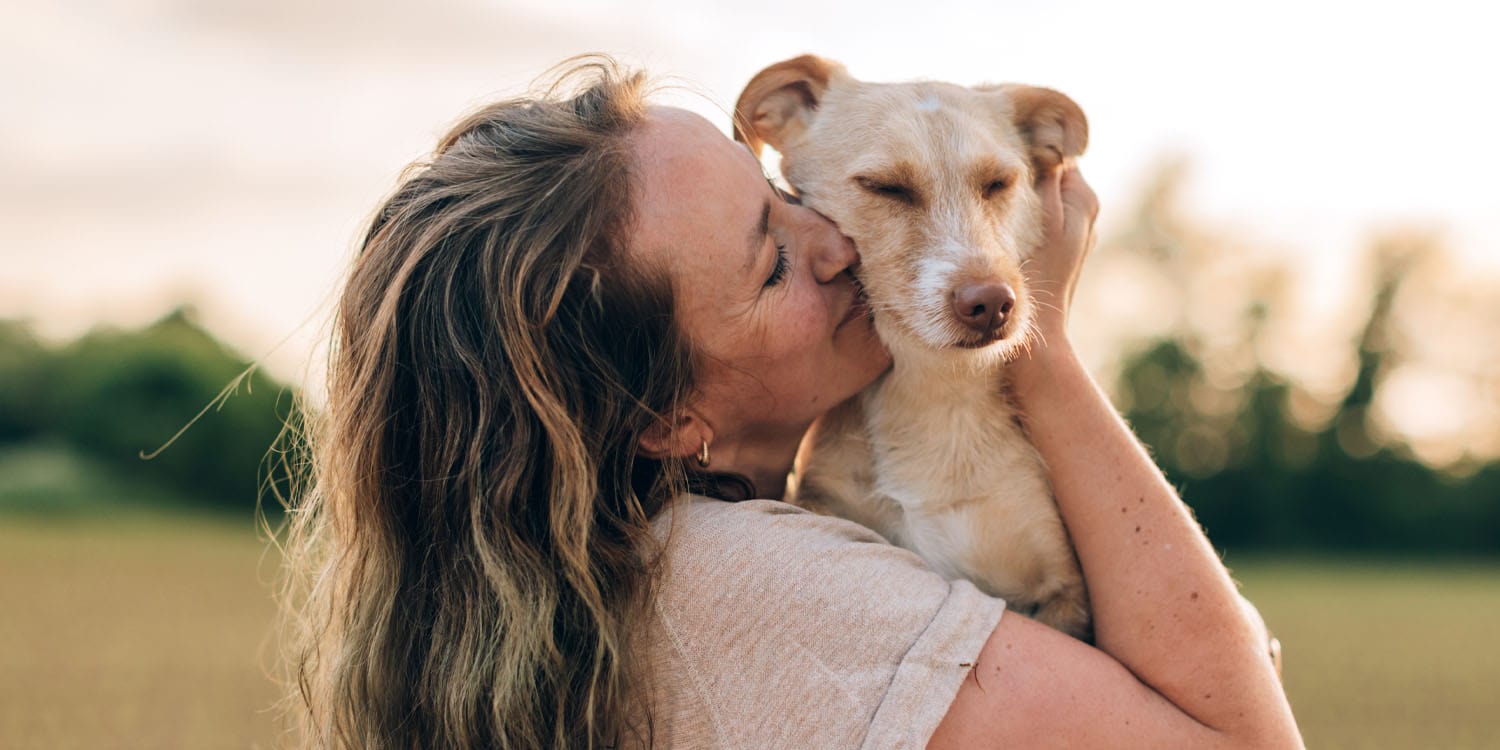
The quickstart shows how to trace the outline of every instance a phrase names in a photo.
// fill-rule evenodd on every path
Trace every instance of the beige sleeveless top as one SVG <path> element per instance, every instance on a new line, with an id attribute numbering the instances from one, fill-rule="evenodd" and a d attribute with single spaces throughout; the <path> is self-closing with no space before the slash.
<path id="1" fill-rule="evenodd" d="M 979 592 L 969 581 L 946 581 L 910 552 L 890 545 L 874 532 L 846 520 L 812 514 L 782 502 L 763 500 L 730 503 L 699 497 L 683 497 L 654 520 L 655 534 L 665 542 L 664 573 L 653 618 L 646 632 L 652 683 L 653 745 L 659 748 L 922 748 L 935 730 L 1004 610 L 1002 601 Z"/>

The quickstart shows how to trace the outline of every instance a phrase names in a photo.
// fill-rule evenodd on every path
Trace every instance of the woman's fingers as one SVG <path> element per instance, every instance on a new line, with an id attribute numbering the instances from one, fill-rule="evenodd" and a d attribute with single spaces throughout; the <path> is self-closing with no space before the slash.
<path id="1" fill-rule="evenodd" d="M 1049 247 L 1054 246 L 1062 234 L 1065 225 L 1066 213 L 1061 189 L 1063 169 L 1053 169 L 1042 177 L 1037 186 L 1038 193 L 1042 199 L 1045 220 L 1045 244 Z"/>
<path id="2" fill-rule="evenodd" d="M 1060 195 L 1065 225 L 1064 236 L 1067 248 L 1079 256 L 1079 263 L 1090 250 L 1093 243 L 1093 229 L 1099 208 L 1098 197 L 1084 179 L 1075 165 L 1063 169 L 1059 179 Z"/>
<path id="3" fill-rule="evenodd" d="M 1090 234 L 1099 209 L 1098 197 L 1083 178 L 1075 165 L 1067 165 L 1053 170 L 1041 178 L 1037 188 L 1042 201 L 1044 213 L 1045 246 L 1051 251 L 1072 255 L 1078 254 Z"/>
<path id="4" fill-rule="evenodd" d="M 1075 164 L 1058 170 L 1061 174 L 1057 178 L 1060 191 L 1060 198 L 1073 213 L 1086 218 L 1091 223 L 1097 218 L 1099 203 L 1097 196 L 1082 176 Z"/>
<path id="5" fill-rule="evenodd" d="M 1027 268 L 1028 277 L 1035 283 L 1039 292 L 1050 297 L 1038 322 L 1043 329 L 1052 330 L 1064 327 L 1081 267 L 1094 243 L 1094 224 L 1099 208 L 1097 197 L 1074 165 L 1069 164 L 1044 174 L 1036 184 L 1043 210 L 1043 243 Z"/>

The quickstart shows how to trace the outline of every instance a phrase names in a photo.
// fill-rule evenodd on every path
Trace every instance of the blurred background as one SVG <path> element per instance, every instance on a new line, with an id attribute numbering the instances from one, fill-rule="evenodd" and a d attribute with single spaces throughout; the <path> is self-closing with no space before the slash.
<path id="1" fill-rule="evenodd" d="M 1285 644 L 1288 692 L 1312 748 L 1500 747 L 1500 289 L 1500 139 L 1494 12 L 1474 3 L 1256 3 L 1253 9 L 1185 2 L 921 3 L 868 0 L 857 9 L 778 1 L 722 7 L 676 0 L 321 0 L 23 0 L 0 9 L 0 747 L 274 747 L 271 621 L 278 556 L 254 521 L 258 500 L 279 521 L 267 473 L 282 424 L 296 420 L 294 395 L 319 404 L 328 310 L 366 214 L 462 111 L 519 92 L 554 63 L 576 53 L 605 50 L 674 82 L 662 100 L 699 111 L 723 127 L 739 88 L 764 65 L 807 51 L 840 60 L 859 78 L 1041 83 L 1071 94 L 1089 114 L 1093 138 L 1082 167 L 1104 203 L 1100 238 L 1073 316 L 1081 348 Z M 206 408 L 203 417 L 154 459 L 148 456 Z"/>

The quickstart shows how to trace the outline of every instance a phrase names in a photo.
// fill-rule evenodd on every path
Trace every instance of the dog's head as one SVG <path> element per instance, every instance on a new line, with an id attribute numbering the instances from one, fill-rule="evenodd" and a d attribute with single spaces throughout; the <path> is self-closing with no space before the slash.
<path id="1" fill-rule="evenodd" d="M 1035 179 L 1085 150 L 1088 129 L 1083 112 L 1071 99 L 1053 90 L 1017 85 L 966 87 L 934 82 L 880 84 L 855 81 L 839 64 L 809 55 L 774 64 L 757 74 L 737 100 L 735 136 L 758 154 L 765 143 L 782 154 L 782 172 L 804 203 L 832 219 L 855 242 L 862 259 L 858 275 L 869 296 L 879 334 L 897 358 L 910 347 L 976 353 L 986 360 L 1013 354 L 1028 336 L 1035 303 L 1020 269 L 1040 239 L 1041 210 Z"/>

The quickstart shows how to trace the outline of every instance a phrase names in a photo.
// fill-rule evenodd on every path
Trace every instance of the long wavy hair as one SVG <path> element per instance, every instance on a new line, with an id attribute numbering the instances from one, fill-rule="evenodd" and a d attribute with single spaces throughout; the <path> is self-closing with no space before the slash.
<path id="1" fill-rule="evenodd" d="M 692 348 L 674 324 L 670 281 L 665 272 L 626 264 L 622 238 L 632 224 L 630 134 L 646 114 L 647 82 L 604 57 L 571 61 L 545 93 L 483 107 L 452 128 L 430 158 L 411 166 L 369 226 L 336 311 L 326 405 L 313 419 L 311 487 L 290 507 L 288 541 L 293 680 L 304 745 L 353 748 L 616 747 L 647 724 L 640 668 L 630 642 L 651 600 L 656 549 L 648 521 L 677 492 L 718 486 L 692 476 L 682 459 L 650 459 L 639 448 L 641 434 L 686 404 L 692 389 Z"/>

